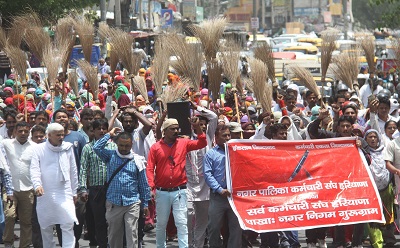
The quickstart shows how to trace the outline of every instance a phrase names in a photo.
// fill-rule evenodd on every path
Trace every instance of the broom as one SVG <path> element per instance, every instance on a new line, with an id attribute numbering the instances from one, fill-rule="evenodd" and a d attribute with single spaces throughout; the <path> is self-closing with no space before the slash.
<path id="1" fill-rule="evenodd" d="M 216 55 L 219 50 L 219 42 L 222 37 L 227 22 L 226 18 L 211 18 L 213 19 L 206 20 L 202 22 L 198 25 L 193 25 L 188 28 L 193 32 L 194 36 L 199 38 L 201 42 L 205 57 L 207 61 L 211 61 L 212 59 L 216 58 Z"/>
<path id="2" fill-rule="evenodd" d="M 123 64 L 130 74 L 132 74 L 136 75 L 138 71 L 140 68 L 140 64 L 142 59 L 136 54 L 133 53 L 132 45 L 134 40 L 132 36 L 127 33 L 123 31 L 118 29 L 114 29 L 114 36 L 110 38 L 111 49 L 114 50 L 117 55 L 118 58 L 121 59 Z"/>
<path id="3" fill-rule="evenodd" d="M 76 31 L 79 36 L 80 42 L 84 56 L 85 60 L 90 63 L 92 51 L 93 42 L 94 38 L 94 29 L 93 25 L 87 18 L 83 17 L 82 17 L 77 20 L 75 20 L 75 22 L 74 26 Z"/>
<path id="4" fill-rule="evenodd" d="M 221 64 L 218 61 L 214 60 L 212 61 L 207 63 L 207 67 L 209 86 L 209 93 L 211 92 L 213 102 L 216 103 L 219 97 L 220 90 L 220 86 L 222 81 L 222 73 L 223 73 Z"/>
<path id="5" fill-rule="evenodd" d="M 267 43 L 263 43 L 261 46 L 257 46 L 254 50 L 254 56 L 255 58 L 260 60 L 266 64 L 268 69 L 268 78 L 272 81 L 274 82 L 275 80 L 275 65 L 273 56 L 272 49 Z"/>
<path id="6" fill-rule="evenodd" d="M 270 112 L 272 108 L 272 85 L 268 84 L 268 77 L 267 79 L 268 72 L 268 68 L 266 64 L 262 61 L 258 59 L 250 59 L 249 64 L 251 69 L 250 78 L 254 85 L 254 93 L 258 102 L 260 103 L 264 111 Z"/>
<path id="7" fill-rule="evenodd" d="M 37 57 L 39 61 L 43 62 L 43 54 L 46 47 L 50 46 L 51 41 L 50 37 L 46 31 L 45 32 L 42 26 L 32 26 L 28 28 L 25 31 L 23 38 L 24 41 L 28 46 L 30 50 Z"/>
<path id="8" fill-rule="evenodd" d="M 247 88 L 250 92 L 254 93 L 254 83 L 250 78 L 246 77 L 242 77 L 242 81 L 244 84 L 245 88 Z"/>
<path id="9" fill-rule="evenodd" d="M 30 27 L 38 27 L 42 26 L 39 16 L 34 12 L 30 11 L 22 15 L 16 16 L 12 18 L 12 24 L 10 29 L 9 30 L 8 35 L 8 39 L 9 43 L 16 47 L 20 47 L 26 29 Z"/>
<path id="10" fill-rule="evenodd" d="M 224 74 L 232 85 L 232 88 L 236 88 L 238 90 L 239 94 L 243 93 L 241 85 L 240 80 L 238 85 L 237 81 L 240 77 L 240 72 L 238 63 L 240 58 L 240 47 L 237 43 L 230 39 L 221 50 L 221 60 Z M 238 99 L 237 92 L 234 92 L 234 96 L 236 112 L 238 120 L 240 121 L 238 105 Z"/>
<path id="11" fill-rule="evenodd" d="M 184 39 L 179 36 L 175 34 L 176 35 L 168 35 L 165 41 L 165 48 L 169 51 L 171 55 L 175 55 L 177 58 L 177 60 L 171 63 L 171 65 L 181 77 L 190 80 L 190 86 L 194 88 L 194 90 L 198 91 L 200 87 L 201 72 L 201 68 L 203 61 L 203 57 L 201 49 L 201 45 L 198 43 L 188 44 Z"/>
<path id="12" fill-rule="evenodd" d="M 7 39 L 6 34 L 2 28 L 0 28 L 0 51 L 2 51 L 6 45 Z"/>
<path id="13" fill-rule="evenodd" d="M 25 53 L 18 47 L 13 46 L 9 43 L 7 42 L 5 47 L 4 50 L 10 60 L 11 63 L 14 67 L 16 71 L 19 76 L 22 85 L 25 85 L 26 79 L 26 72 L 27 66 Z M 26 97 L 24 97 L 24 111 L 25 121 L 27 121 Z M 17 94 L 19 94 L 18 89 L 18 83 L 15 88 L 16 88 Z M 20 104 L 19 98 L 18 97 L 18 107 Z"/>
<path id="14" fill-rule="evenodd" d="M 162 92 L 162 87 L 164 80 L 166 80 L 168 74 L 169 68 L 169 62 L 170 54 L 168 50 L 164 48 L 165 36 L 160 36 L 162 37 L 157 38 L 155 42 L 155 47 L 154 45 L 155 53 L 152 68 L 152 76 L 155 89 L 157 96 L 160 96 Z"/>
<path id="15" fill-rule="evenodd" d="M 365 35 L 363 36 L 361 36 L 359 41 L 360 43 L 360 45 L 363 50 L 365 54 L 366 59 L 368 64 L 369 70 L 369 71 L 372 75 L 374 73 L 376 69 L 375 58 L 375 44 L 373 38 L 373 36 L 369 36 Z"/>
<path id="16" fill-rule="evenodd" d="M 181 82 L 175 85 L 169 85 L 163 92 L 161 96 L 161 100 L 164 106 L 164 109 L 168 110 L 167 109 L 167 103 L 179 101 L 182 99 L 187 92 L 189 88 L 189 86 L 188 81 L 184 79 L 183 82 Z"/>
<path id="17" fill-rule="evenodd" d="M 136 87 L 141 95 L 143 96 L 147 104 L 149 103 L 148 95 L 147 92 L 146 83 L 144 77 L 140 76 L 135 76 L 132 81 L 133 83 L 132 87 Z"/>
<path id="18" fill-rule="evenodd" d="M 322 33 L 321 56 L 321 73 L 322 77 L 321 78 L 322 86 L 325 82 L 325 80 L 328 69 L 330 64 L 332 60 L 332 54 L 335 49 L 336 51 L 336 44 L 335 42 L 338 36 L 338 32 L 335 30 L 328 30 Z"/>
<path id="19" fill-rule="evenodd" d="M 88 62 L 84 60 L 81 60 L 77 62 L 79 67 L 80 67 L 86 78 L 89 85 L 89 87 L 92 92 L 94 101 L 98 100 L 98 93 L 99 83 L 97 75 L 97 71 L 96 67 L 94 67 Z M 87 100 L 88 102 L 90 101 L 89 96 Z M 88 106 L 89 108 L 89 103 Z"/>
<path id="20" fill-rule="evenodd" d="M 321 102 L 321 107 L 325 109 L 325 104 L 324 104 L 320 90 L 315 81 L 311 73 L 306 68 L 298 66 L 299 65 L 293 65 L 289 67 L 289 71 L 290 69 L 294 75 L 293 77 L 299 79 L 300 83 L 304 85 L 307 88 L 314 93 Z"/>
<path id="21" fill-rule="evenodd" d="M 336 78 L 340 80 L 344 83 L 353 91 L 354 87 L 353 82 L 357 81 L 358 71 L 359 58 L 358 53 L 343 53 L 335 57 L 334 62 L 335 63 L 333 67 L 332 68 L 334 74 Z"/>
<path id="22" fill-rule="evenodd" d="M 67 72 L 68 65 L 72 52 L 74 44 L 75 46 L 76 37 L 74 27 L 74 20 L 72 17 L 68 16 L 69 17 L 62 18 L 58 20 L 56 28 L 56 42 L 59 48 L 60 47 L 66 47 L 65 53 L 63 54 L 61 59 L 62 63 L 62 70 L 64 74 Z"/>
<path id="23" fill-rule="evenodd" d="M 76 97 L 77 96 L 79 95 L 78 80 L 78 76 L 76 72 L 74 71 L 73 71 L 69 72 L 68 80 L 69 84 L 69 85 L 72 89 Z"/>
<path id="24" fill-rule="evenodd" d="M 394 38 L 391 42 L 391 44 L 395 53 L 396 64 L 397 68 L 400 68 L 400 38 Z"/>

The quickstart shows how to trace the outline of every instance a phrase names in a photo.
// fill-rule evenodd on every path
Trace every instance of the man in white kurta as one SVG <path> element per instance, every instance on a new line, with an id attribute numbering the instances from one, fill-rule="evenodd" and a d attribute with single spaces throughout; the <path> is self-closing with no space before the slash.
<path id="1" fill-rule="evenodd" d="M 64 137 L 64 127 L 57 123 L 52 123 L 47 128 L 46 132 L 48 136 L 48 140 L 44 143 L 37 145 L 36 149 L 33 155 L 30 171 L 31 175 L 31 179 L 37 196 L 37 213 L 42 235 L 43 243 L 43 248 L 52 248 L 57 247 L 53 238 L 53 226 L 59 223 L 62 230 L 62 248 L 75 248 L 75 239 L 73 230 L 74 222 L 77 222 L 74 202 L 76 199 L 78 184 L 77 167 L 76 167 L 72 144 L 63 141 Z"/>
<path id="2" fill-rule="evenodd" d="M 31 159 L 26 156 L 26 150 L 34 144 L 28 140 L 30 128 L 28 122 L 18 122 L 15 127 L 15 139 L 5 139 L 1 141 L 0 146 L 3 146 L 6 154 L 12 178 L 12 182 L 14 190 L 14 204 L 6 203 L 5 206 L 5 228 L 3 236 L 3 240 L 6 246 L 14 244 L 14 228 L 16 216 L 16 210 L 18 210 L 18 216 L 20 220 L 21 234 L 20 247 L 29 247 L 32 241 L 32 225 L 31 221 L 34 197 L 34 193 L 29 171 Z"/>

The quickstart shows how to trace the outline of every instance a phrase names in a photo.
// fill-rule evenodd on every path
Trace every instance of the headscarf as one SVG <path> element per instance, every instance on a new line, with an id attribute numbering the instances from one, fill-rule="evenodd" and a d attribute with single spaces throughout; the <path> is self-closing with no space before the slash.
<path id="1" fill-rule="evenodd" d="M 13 97 L 9 97 L 5 99 L 4 103 L 7 105 L 13 105 Z"/>
<path id="2" fill-rule="evenodd" d="M 139 96 L 136 96 L 135 102 L 135 106 L 138 107 L 145 105 L 146 105 L 146 103 L 145 98 L 141 95 L 137 95 Z"/>
<path id="3" fill-rule="evenodd" d="M 290 121 L 290 125 L 288 129 L 287 130 L 287 140 L 303 140 L 302 136 L 299 133 L 295 125 L 294 124 L 292 119 L 288 116 L 284 116 L 279 119 L 278 123 L 282 123 L 282 121 L 285 117 L 286 118 Z"/>
<path id="4" fill-rule="evenodd" d="M 103 94 L 99 93 L 98 96 L 98 101 L 99 101 L 98 105 L 101 110 L 103 110 L 105 107 L 105 98 Z"/>
<path id="5" fill-rule="evenodd" d="M 118 83 L 117 85 L 117 89 L 115 91 L 115 97 L 118 102 L 119 97 L 124 93 L 125 94 L 129 94 L 129 92 L 127 88 L 121 83 Z"/>
<path id="6" fill-rule="evenodd" d="M 5 86 L 8 87 L 13 87 L 15 83 L 12 79 L 7 79 L 5 82 Z"/>
<path id="7" fill-rule="evenodd" d="M 121 94 L 118 100 L 118 108 L 119 108 L 129 105 L 131 101 L 130 101 L 129 97 L 125 94 Z"/>
<path id="8" fill-rule="evenodd" d="M 301 97 L 299 87 L 295 84 L 290 84 L 288 87 L 288 89 L 291 89 L 297 92 L 297 96 L 295 97 L 297 97 L 296 101 L 297 103 L 301 103 L 303 102 Z"/>
<path id="9" fill-rule="evenodd" d="M 373 148 L 368 146 L 371 160 L 371 163 L 369 167 L 371 171 L 376 184 L 378 188 L 378 190 L 382 190 L 386 188 L 390 182 L 390 173 L 386 168 L 386 164 L 384 159 L 383 154 L 384 147 L 381 141 L 381 137 L 378 131 L 374 129 L 370 129 L 364 134 L 364 139 L 366 139 L 367 135 L 371 133 L 372 132 L 376 133 L 378 140 L 378 148 L 376 149 Z M 395 178 L 398 180 L 398 177 Z"/>
<path id="10" fill-rule="evenodd" d="M 7 91 L 11 92 L 13 96 L 14 94 L 14 92 L 12 88 L 10 87 L 5 87 L 3 90 L 4 92 Z"/>
<path id="11" fill-rule="evenodd" d="M 314 106 L 311 110 L 311 114 L 312 114 L 310 119 L 312 120 L 310 121 L 313 121 L 318 118 L 320 106 Z"/>

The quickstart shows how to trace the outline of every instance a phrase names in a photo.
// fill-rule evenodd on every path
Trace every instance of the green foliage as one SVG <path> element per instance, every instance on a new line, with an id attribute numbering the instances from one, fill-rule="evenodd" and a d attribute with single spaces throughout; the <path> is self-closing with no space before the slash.
<path id="1" fill-rule="evenodd" d="M 99 0 L 0 0 L 0 12 L 3 19 L 7 20 L 11 17 L 27 11 L 32 10 L 38 13 L 43 19 L 43 21 L 50 23 L 54 23 L 58 18 L 66 14 L 71 12 L 71 10 L 76 10 L 81 11 L 83 8 L 97 4 L 98 4 Z"/>
<path id="2" fill-rule="evenodd" d="M 353 14 L 355 19 L 359 24 L 361 28 L 366 28 L 371 29 L 387 27 L 390 28 L 398 28 L 400 25 L 400 20 L 398 17 L 400 13 L 400 0 L 353 0 Z"/>

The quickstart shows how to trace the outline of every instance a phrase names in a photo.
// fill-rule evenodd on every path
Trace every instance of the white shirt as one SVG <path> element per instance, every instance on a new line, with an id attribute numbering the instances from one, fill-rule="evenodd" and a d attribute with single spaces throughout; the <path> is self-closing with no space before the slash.
<path id="1" fill-rule="evenodd" d="M 28 191 L 34 187 L 30 178 L 30 163 L 31 161 L 26 151 L 29 147 L 33 145 L 32 141 L 28 141 L 21 145 L 16 139 L 7 139 L 0 142 L 4 147 L 7 157 L 9 165 L 12 178 L 12 183 L 14 190 L 18 192 L 21 191 Z"/>
<path id="2" fill-rule="evenodd" d="M 8 132 L 7 132 L 8 130 L 6 126 L 6 124 L 4 124 L 4 125 L 0 127 L 0 140 L 8 139 L 12 138 L 8 136 Z"/>
<path id="3" fill-rule="evenodd" d="M 372 91 L 369 84 L 366 83 L 360 88 L 359 92 L 362 103 L 364 107 L 367 107 L 368 105 L 368 97 L 373 94 L 379 94 L 377 93 L 383 89 L 383 87 L 379 85 L 378 85 L 376 90 L 373 93 Z"/>
<path id="4" fill-rule="evenodd" d="M 76 216 L 73 196 L 76 195 L 78 187 L 78 178 L 73 149 L 72 147 L 62 155 L 64 158 L 62 162 L 60 160 L 60 152 L 53 151 L 46 146 L 46 142 L 44 142 L 35 146 L 30 168 L 31 178 L 35 189 L 42 185 L 45 194 L 37 198 L 37 210 L 38 220 L 41 228 L 46 228 L 51 225 L 58 224 L 67 224 L 78 223 Z"/>

